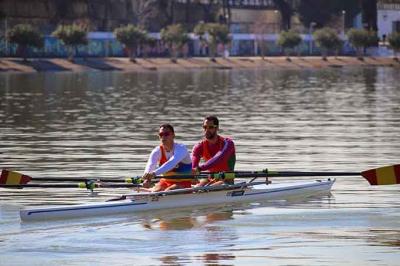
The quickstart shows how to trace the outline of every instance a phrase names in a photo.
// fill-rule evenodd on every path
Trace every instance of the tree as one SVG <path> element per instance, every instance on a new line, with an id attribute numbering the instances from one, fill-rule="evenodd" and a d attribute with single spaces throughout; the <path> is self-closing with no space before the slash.
<path id="1" fill-rule="evenodd" d="M 361 61 L 362 57 L 365 53 L 366 48 L 374 46 L 378 43 L 378 38 L 376 32 L 372 31 L 368 31 L 364 29 L 354 29 L 354 28 L 349 30 L 347 34 L 349 41 L 356 50 L 358 56 Z"/>
<path id="2" fill-rule="evenodd" d="M 326 27 L 318 30 L 314 32 L 313 36 L 315 40 L 317 45 L 321 48 L 323 59 L 326 60 L 326 56 L 328 56 L 330 51 L 338 49 L 342 46 L 342 42 L 339 37 L 337 33 L 334 29 Z"/>
<path id="3" fill-rule="evenodd" d="M 87 33 L 88 31 L 84 26 L 76 24 L 73 24 L 69 25 L 59 25 L 56 30 L 51 34 L 58 39 L 60 39 L 65 46 L 66 46 L 69 51 L 69 53 L 68 60 L 72 62 L 74 57 L 76 53 L 76 49 L 81 45 L 87 45 L 88 41 L 87 37 Z"/>
<path id="4" fill-rule="evenodd" d="M 155 14 L 157 10 L 157 4 L 158 0 L 136 0 L 134 1 L 130 1 L 132 6 L 131 9 L 133 13 L 134 17 L 133 23 L 141 26 L 147 29 L 150 27 L 152 18 L 154 21 Z"/>
<path id="5" fill-rule="evenodd" d="M 217 50 L 217 46 L 221 44 L 224 46 L 230 42 L 231 40 L 229 29 L 226 25 L 221 24 L 217 23 L 201 23 L 197 25 L 194 30 L 194 33 L 199 36 L 201 42 L 209 46 L 209 56 L 211 61 L 215 61 L 215 58 Z"/>
<path id="6" fill-rule="evenodd" d="M 148 35 L 147 34 L 145 39 L 144 39 L 142 44 L 143 48 L 143 57 L 147 58 L 148 56 L 148 51 L 153 48 L 156 47 L 157 43 L 157 39 L 152 37 Z"/>
<path id="7" fill-rule="evenodd" d="M 206 37 L 207 29 L 207 24 L 203 22 L 199 22 L 195 27 L 194 26 L 193 33 L 199 37 L 200 45 L 202 49 L 208 45 L 207 35 Z"/>
<path id="8" fill-rule="evenodd" d="M 292 30 L 288 31 L 282 31 L 279 36 L 278 41 L 277 40 L 278 45 L 282 47 L 284 51 L 287 56 L 289 55 L 289 53 L 287 49 L 293 49 L 295 48 L 301 43 L 302 39 L 299 33 L 296 32 Z M 289 56 L 287 59 L 289 60 Z"/>
<path id="9" fill-rule="evenodd" d="M 189 40 L 188 34 L 181 24 L 172 24 L 161 30 L 161 38 L 167 45 L 170 52 L 171 60 L 172 62 L 176 62 L 177 58 L 177 52 L 183 48 L 183 47 Z"/>
<path id="10" fill-rule="evenodd" d="M 216 23 L 209 23 L 207 27 L 207 31 L 209 35 L 210 39 L 210 43 L 212 55 L 212 60 L 215 60 L 214 56 L 216 55 L 218 44 L 222 44 L 225 51 L 225 45 L 226 45 L 230 42 L 231 38 L 230 37 L 229 28 L 225 25 L 220 24 Z"/>
<path id="11" fill-rule="evenodd" d="M 272 28 L 270 24 L 266 23 L 268 21 L 266 15 L 261 15 L 255 22 L 252 27 L 252 30 L 255 35 L 255 39 L 257 46 L 259 49 L 262 58 L 263 60 L 266 53 L 268 48 L 267 45 L 266 35 L 270 32 Z"/>
<path id="12" fill-rule="evenodd" d="M 29 47 L 33 47 L 42 48 L 44 44 L 43 37 L 38 30 L 34 28 L 28 24 L 18 24 L 8 31 L 7 38 L 9 42 L 14 43 L 18 45 L 18 50 L 22 55 L 23 61 L 27 62 L 27 51 Z"/>
<path id="13" fill-rule="evenodd" d="M 5 13 L 1 10 L 0 11 L 0 21 L 3 21 L 1 20 L 6 19 L 6 17 Z M 6 29 L 4 29 L 4 35 L 2 32 L 0 36 L 0 41 L 4 39 L 5 37 L 6 39 Z"/>
<path id="14" fill-rule="evenodd" d="M 147 37 L 147 32 L 140 27 L 130 24 L 129 25 L 120 27 L 115 29 L 114 32 L 115 37 L 116 35 L 116 39 L 124 45 L 128 52 L 129 57 L 131 62 L 136 62 L 135 57 L 137 49 L 146 39 Z"/>
<path id="15" fill-rule="evenodd" d="M 362 20 L 364 26 L 365 24 L 365 29 L 373 31 L 377 31 L 377 0 L 363 0 L 362 2 L 361 0 L 362 10 Z"/>
<path id="16" fill-rule="evenodd" d="M 316 23 L 317 29 L 325 26 L 332 20 L 343 14 L 342 11 L 345 11 L 345 17 L 350 18 L 349 20 L 358 14 L 361 10 L 359 3 L 359 0 L 348 0 L 344 1 L 330 0 L 303 0 L 299 2 L 297 9 L 300 20 L 304 26 L 308 28 L 312 22 Z"/>
<path id="17" fill-rule="evenodd" d="M 390 47 L 394 50 L 395 60 L 399 60 L 397 56 L 397 54 L 400 50 L 400 32 L 393 32 L 388 36 L 388 40 Z"/>
<path id="18" fill-rule="evenodd" d="M 291 19 L 293 14 L 293 10 L 292 5 L 293 4 L 289 3 L 293 1 L 277 0 L 273 0 L 274 3 L 279 10 L 281 15 L 281 28 L 285 30 L 290 30 L 291 26 Z"/>

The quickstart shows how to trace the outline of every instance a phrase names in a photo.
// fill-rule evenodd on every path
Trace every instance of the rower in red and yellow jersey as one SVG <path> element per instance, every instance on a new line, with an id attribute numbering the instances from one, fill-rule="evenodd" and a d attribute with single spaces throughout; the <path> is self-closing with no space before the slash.
<path id="1" fill-rule="evenodd" d="M 225 138 L 219 135 L 218 136 L 219 122 L 217 116 L 209 116 L 204 119 L 203 124 L 204 139 L 193 147 L 192 154 L 192 172 L 197 174 L 201 171 L 216 172 L 230 172 L 234 171 L 236 159 L 234 142 L 229 138 Z M 210 177 L 207 179 L 201 179 L 198 185 L 201 186 L 209 184 L 218 185 L 224 183 L 231 184 L 235 183 L 233 177 L 226 176 L 224 180 L 217 180 Z M 203 159 L 204 163 L 200 164 L 200 159 Z"/>
<path id="2" fill-rule="evenodd" d="M 158 134 L 161 142 L 161 144 L 153 149 L 148 160 L 142 179 L 145 180 L 144 187 L 149 185 L 152 178 L 159 175 L 165 176 L 152 188 L 148 190 L 153 192 L 162 191 L 166 191 L 181 188 L 191 188 L 192 179 L 184 178 L 168 178 L 168 176 L 181 174 L 184 175 L 190 175 L 192 167 L 190 155 L 185 145 L 174 142 L 175 133 L 174 132 L 174 128 L 169 124 L 164 124 L 160 126 Z"/>

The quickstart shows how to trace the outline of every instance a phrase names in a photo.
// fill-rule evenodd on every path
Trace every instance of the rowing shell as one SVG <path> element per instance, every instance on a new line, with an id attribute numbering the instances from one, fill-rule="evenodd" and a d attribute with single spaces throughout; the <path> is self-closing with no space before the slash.
<path id="1" fill-rule="evenodd" d="M 36 221 L 54 219 L 65 219 L 94 216 L 102 216 L 114 214 L 129 213 L 160 209 L 167 209 L 187 207 L 203 205 L 211 205 L 242 202 L 251 202 L 286 199 L 294 197 L 305 197 L 329 193 L 332 186 L 335 180 L 329 179 L 325 180 L 321 180 L 275 184 L 237 184 L 231 186 L 215 187 L 175 190 L 167 192 L 144 193 L 128 194 L 125 200 L 77 205 L 56 207 L 28 209 L 24 209 L 20 211 L 21 220 L 26 221 Z"/>

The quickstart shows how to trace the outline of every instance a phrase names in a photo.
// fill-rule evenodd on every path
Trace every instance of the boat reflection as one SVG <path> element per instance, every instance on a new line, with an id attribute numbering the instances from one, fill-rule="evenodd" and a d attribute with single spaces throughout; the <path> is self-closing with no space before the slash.
<path id="1" fill-rule="evenodd" d="M 400 247 L 400 230 L 390 229 L 373 229 L 369 230 L 369 235 L 368 242 L 371 242 L 374 246 L 378 245 L 391 247 L 398 248 Z"/>
<path id="2" fill-rule="evenodd" d="M 159 258 L 161 265 L 176 265 L 195 264 L 200 263 L 204 265 L 229 265 L 233 264 L 228 262 L 231 261 L 231 262 L 235 260 L 236 256 L 230 253 L 205 253 L 205 254 L 197 256 L 191 257 L 186 255 L 180 256 L 175 256 L 171 255 L 163 256 Z"/>
<path id="3" fill-rule="evenodd" d="M 222 221 L 226 220 L 233 219 L 233 208 L 225 210 L 209 212 L 208 214 L 206 210 L 196 213 L 192 213 L 188 215 L 183 213 L 182 212 L 182 216 L 161 215 L 156 218 L 150 220 L 146 219 L 142 224 L 143 227 L 147 229 L 167 231 L 170 230 L 186 230 L 190 229 L 203 227 L 218 221 Z M 209 229 L 212 230 L 212 228 Z"/>

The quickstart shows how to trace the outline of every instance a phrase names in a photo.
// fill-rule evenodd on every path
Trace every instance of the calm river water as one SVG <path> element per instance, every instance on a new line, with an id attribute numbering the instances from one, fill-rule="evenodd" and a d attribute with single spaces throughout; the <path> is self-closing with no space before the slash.
<path id="1" fill-rule="evenodd" d="M 21 74 L 0 74 L 0 166 L 38 177 L 120 177 L 141 175 L 150 150 L 159 143 L 156 134 L 159 124 L 169 122 L 175 126 L 177 141 L 185 143 L 190 149 L 201 137 L 203 116 L 217 114 L 221 121 L 222 134 L 233 137 L 237 147 L 237 170 L 252 170 L 347 171 L 360 171 L 381 166 L 400 163 L 400 71 L 394 68 L 341 68 L 317 70 L 235 70 L 126 73 L 116 72 Z M 46 189 L 0 190 L 0 265 L 302 265 L 398 265 L 400 257 L 400 185 L 371 187 L 362 177 L 338 177 L 331 195 L 301 201 L 202 207 L 189 210 L 156 211 L 148 213 L 74 220 L 31 223 L 20 223 L 18 210 L 25 206 L 79 203 L 102 200 L 130 191 L 127 189 L 102 189 L 97 196 L 89 196 L 85 190 L 71 189 Z M 288 179 L 278 178 L 272 182 Z"/>

